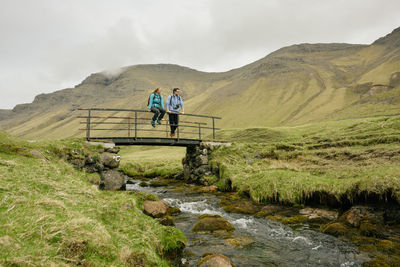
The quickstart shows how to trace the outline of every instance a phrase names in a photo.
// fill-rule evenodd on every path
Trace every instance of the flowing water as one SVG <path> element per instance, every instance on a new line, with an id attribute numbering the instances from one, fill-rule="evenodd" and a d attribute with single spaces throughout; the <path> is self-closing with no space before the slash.
<path id="1" fill-rule="evenodd" d="M 157 195 L 171 206 L 177 207 L 183 212 L 173 217 L 175 226 L 181 230 L 187 238 L 187 250 L 192 251 L 184 257 L 190 266 L 196 266 L 203 253 L 210 252 L 227 256 L 237 266 L 344 266 L 361 266 L 365 257 L 351 244 L 343 242 L 336 238 L 310 229 L 305 224 L 295 230 L 280 223 L 265 219 L 259 219 L 252 216 L 226 212 L 218 205 L 220 198 L 214 194 L 194 192 L 189 186 L 177 186 L 171 185 L 157 188 L 140 186 L 138 181 L 133 181 L 134 184 L 127 184 L 127 190 L 139 191 L 152 193 Z M 217 234 L 198 234 L 191 231 L 200 214 L 216 214 L 220 215 L 232 223 L 236 229 L 231 233 Z"/>

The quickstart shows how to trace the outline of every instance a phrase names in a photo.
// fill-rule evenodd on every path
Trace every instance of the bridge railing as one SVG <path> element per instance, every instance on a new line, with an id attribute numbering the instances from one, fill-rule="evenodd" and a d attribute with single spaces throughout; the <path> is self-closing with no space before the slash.
<path id="1" fill-rule="evenodd" d="M 154 113 L 148 112 L 147 110 L 131 109 L 107 108 L 79 108 L 80 111 L 87 111 L 87 115 L 77 116 L 85 121 L 80 121 L 79 124 L 87 127 L 79 129 L 86 132 L 86 139 L 89 140 L 92 138 L 129 137 L 134 139 L 148 137 L 158 138 L 163 137 L 169 138 L 170 129 L 170 125 L 167 112 L 162 122 L 162 125 L 157 125 L 154 129 L 150 124 Z M 215 140 L 216 136 L 216 131 L 220 129 L 216 127 L 216 121 L 222 117 L 194 114 L 183 113 L 178 115 L 180 116 L 178 124 L 172 126 L 177 126 L 175 139 L 191 139 L 202 140 L 205 138 Z"/>

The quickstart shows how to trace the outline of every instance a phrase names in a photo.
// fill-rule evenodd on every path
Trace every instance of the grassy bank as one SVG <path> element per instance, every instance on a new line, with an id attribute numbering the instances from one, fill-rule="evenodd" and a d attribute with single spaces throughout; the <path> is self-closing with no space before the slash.
<path id="1" fill-rule="evenodd" d="M 182 171 L 182 159 L 185 155 L 186 149 L 182 147 L 161 147 L 131 146 L 129 147 L 122 147 L 120 153 L 122 160 L 120 168 L 128 175 L 134 177 L 134 176 L 145 177 L 159 177 L 157 176 L 166 177 L 175 175 Z"/>
<path id="2" fill-rule="evenodd" d="M 237 191 L 248 195 L 257 202 L 265 202 L 272 201 L 286 203 L 302 203 L 318 198 L 327 198 L 325 201 L 339 203 L 357 201 L 358 198 L 388 200 L 392 199 L 400 203 L 400 117 L 390 117 L 386 118 L 362 119 L 310 124 L 297 127 L 242 129 L 233 129 L 219 132 L 219 138 L 235 141 L 231 147 L 217 149 L 212 155 L 212 162 L 220 167 L 221 180 L 217 184 L 222 188 L 226 188 L 228 182 Z"/>
<path id="3" fill-rule="evenodd" d="M 186 239 L 181 232 L 175 228 L 163 226 L 151 218 L 142 213 L 141 208 L 144 199 L 153 197 L 149 195 L 126 192 L 112 192 L 100 191 L 96 185 L 91 184 L 88 180 L 100 179 L 75 169 L 55 155 L 64 148 L 75 149 L 89 149 L 77 140 L 31 143 L 16 139 L 0 131 L 0 265 L 9 266 L 67 266 L 71 265 L 110 266 L 169 266 L 166 257 Z"/>

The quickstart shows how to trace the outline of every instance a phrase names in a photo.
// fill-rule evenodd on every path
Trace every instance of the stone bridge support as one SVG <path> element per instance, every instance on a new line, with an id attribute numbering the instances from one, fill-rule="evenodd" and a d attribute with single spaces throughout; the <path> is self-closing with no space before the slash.
<path id="1" fill-rule="evenodd" d="M 185 158 L 182 161 L 184 178 L 187 182 L 191 182 L 203 184 L 202 179 L 203 176 L 212 175 L 218 174 L 218 167 L 210 165 L 210 162 L 212 151 L 216 148 L 220 146 L 230 146 L 232 143 L 207 142 L 203 142 L 199 145 L 195 145 L 187 146 Z"/>

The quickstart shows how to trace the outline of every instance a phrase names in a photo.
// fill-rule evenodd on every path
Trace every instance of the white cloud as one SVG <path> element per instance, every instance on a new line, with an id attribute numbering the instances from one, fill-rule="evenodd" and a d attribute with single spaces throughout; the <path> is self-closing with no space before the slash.
<path id="1" fill-rule="evenodd" d="M 206 71 L 224 71 L 250 63 L 283 46 L 305 42 L 336 42 L 369 43 L 400 26 L 400 2 L 396 0 L 388 0 L 384 2 L 377 0 L 333 0 L 329 1 L 311 0 L 300 1 L 290 0 L 199 0 L 195 1 L 175 0 L 132 1 L 128 0 L 105 1 L 97 0 L 71 0 L 67 1 L 55 0 L 0 0 L 0 108 L 12 108 L 15 104 L 32 101 L 36 94 L 58 90 L 67 86 L 72 87 L 91 73 L 116 69 L 128 65 L 152 63 L 174 63 Z"/>

